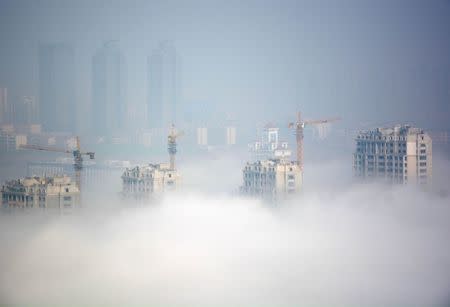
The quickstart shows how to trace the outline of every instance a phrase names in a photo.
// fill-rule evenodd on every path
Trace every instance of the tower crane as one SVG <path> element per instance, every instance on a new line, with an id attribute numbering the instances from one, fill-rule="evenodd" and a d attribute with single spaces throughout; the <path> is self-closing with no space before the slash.
<path id="1" fill-rule="evenodd" d="M 171 170 L 175 170 L 175 156 L 177 151 L 176 147 L 177 145 L 176 141 L 178 137 L 179 137 L 185 134 L 182 132 L 177 132 L 175 127 L 172 123 L 172 125 L 169 131 L 168 140 L 168 150 L 170 158 L 170 168 Z"/>
<path id="2" fill-rule="evenodd" d="M 303 121 L 301 117 L 301 112 L 297 112 L 297 121 L 289 123 L 288 127 L 292 129 L 293 127 L 295 130 L 296 140 L 297 146 L 296 153 L 297 159 L 297 163 L 300 167 L 301 171 L 303 171 L 303 148 L 304 130 L 305 126 L 314 125 L 318 125 L 325 124 L 337 121 L 341 119 L 340 117 L 336 117 L 324 119 L 314 120 L 307 120 Z"/>
<path id="3" fill-rule="evenodd" d="M 78 136 L 76 138 L 76 148 L 73 150 L 69 150 L 57 148 L 48 147 L 37 145 L 21 145 L 20 148 L 33 150 L 46 151 L 54 152 L 67 153 L 72 154 L 74 159 L 74 164 L 73 162 L 76 177 L 76 181 L 79 188 L 81 191 L 81 184 L 80 173 L 83 167 L 83 156 L 88 156 L 91 160 L 95 158 L 95 152 L 85 152 L 81 151 L 80 146 L 80 140 Z"/>

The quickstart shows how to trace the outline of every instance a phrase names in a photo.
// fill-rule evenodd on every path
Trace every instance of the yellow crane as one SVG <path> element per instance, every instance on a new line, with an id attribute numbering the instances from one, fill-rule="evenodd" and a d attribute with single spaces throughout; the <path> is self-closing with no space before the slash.
<path id="1" fill-rule="evenodd" d="M 185 134 L 182 132 L 177 132 L 175 127 L 172 123 L 172 125 L 169 131 L 168 140 L 168 150 L 170 158 L 170 168 L 171 170 L 175 170 L 175 156 L 177 151 L 176 147 L 177 145 L 176 141 L 178 137 L 179 137 Z"/>
<path id="2" fill-rule="evenodd" d="M 297 159 L 297 163 L 300 167 L 301 171 L 303 171 L 303 160 L 304 162 L 303 153 L 303 148 L 304 130 L 305 126 L 314 125 L 318 125 L 325 124 L 337 121 L 341 119 L 340 117 L 336 117 L 324 119 L 314 120 L 302 120 L 301 116 L 301 112 L 297 112 L 297 121 L 289 123 L 288 127 L 292 129 L 293 127 L 295 130 L 297 147 L 296 152 Z"/>
<path id="3" fill-rule="evenodd" d="M 95 158 L 95 152 L 82 152 L 80 146 L 80 140 L 78 136 L 76 138 L 76 148 L 73 150 L 69 150 L 49 147 L 37 145 L 21 145 L 20 148 L 33 150 L 46 151 L 53 152 L 68 153 L 72 154 L 74 159 L 74 167 L 76 178 L 76 183 L 81 191 L 81 182 L 80 173 L 83 167 L 83 156 L 88 156 L 91 160 Z"/>

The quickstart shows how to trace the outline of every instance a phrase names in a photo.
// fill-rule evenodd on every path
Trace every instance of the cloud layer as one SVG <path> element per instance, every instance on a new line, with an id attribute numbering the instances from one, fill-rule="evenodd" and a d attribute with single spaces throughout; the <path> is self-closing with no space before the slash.
<path id="1" fill-rule="evenodd" d="M 450 286 L 450 250 L 448 246 L 450 209 L 447 199 L 402 187 L 390 188 L 365 185 L 353 185 L 342 191 L 309 193 L 282 207 L 274 208 L 255 201 L 229 197 L 218 198 L 200 193 L 190 193 L 169 197 L 156 205 L 90 214 L 84 211 L 77 215 L 59 217 L 45 216 L 1 216 L 0 298 L 2 303 L 21 304 L 61 304 L 100 303 L 126 305 L 134 304 L 169 305 L 238 305 L 379 306 L 429 306 L 447 303 Z"/>

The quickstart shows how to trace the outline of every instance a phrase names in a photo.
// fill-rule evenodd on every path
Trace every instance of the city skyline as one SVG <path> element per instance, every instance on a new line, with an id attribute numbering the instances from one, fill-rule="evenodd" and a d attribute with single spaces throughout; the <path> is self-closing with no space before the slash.
<path id="1" fill-rule="evenodd" d="M 77 127 L 79 132 L 90 133 L 89 129 L 83 122 L 83 118 L 91 109 L 91 57 L 103 42 L 117 39 L 127 60 L 128 89 L 127 104 L 139 123 L 144 121 L 148 96 L 147 58 L 160 42 L 166 40 L 172 41 L 183 58 L 182 111 L 188 110 L 198 104 L 203 104 L 221 114 L 240 109 L 238 120 L 242 122 L 256 115 L 266 121 L 284 122 L 288 114 L 300 109 L 314 117 L 326 110 L 348 119 L 343 125 L 354 126 L 359 124 L 350 115 L 356 112 L 363 121 L 373 120 L 377 125 L 409 122 L 428 129 L 448 130 L 449 104 L 449 61 L 450 46 L 446 39 L 448 26 L 446 15 L 449 6 L 444 0 L 430 6 L 417 1 L 384 2 L 377 6 L 366 3 L 338 6 L 329 1 L 303 2 L 286 1 L 278 5 L 270 1 L 264 6 L 258 6 L 254 0 L 238 6 L 231 4 L 214 5 L 195 1 L 178 11 L 159 3 L 139 3 L 126 14 L 120 15 L 120 5 L 102 8 L 84 3 L 70 10 L 62 3 L 52 6 L 53 14 L 49 16 L 44 2 L 40 6 L 28 1 L 20 1 L 13 5 L 6 1 L 2 11 L 4 24 L 0 33 L 4 46 L 0 54 L 0 86 L 8 88 L 11 96 L 39 96 L 37 88 L 38 77 L 35 50 L 40 42 L 64 42 L 73 45 L 75 50 L 77 85 Z M 428 107 L 428 115 L 416 112 L 425 102 Z M 26 22 L 19 27 L 14 23 L 21 15 Z M 123 27 L 110 21 L 119 19 L 123 16 Z M 27 8 L 20 13 L 12 8 L 23 6 Z M 240 9 L 242 16 L 234 15 L 236 6 Z M 321 10 L 328 5 L 331 10 Z M 165 20 L 159 12 L 168 16 Z M 84 14 L 90 8 L 91 14 Z"/>
<path id="2" fill-rule="evenodd" d="M 0 271 L 0 306 L 100 306 L 387 306 L 450 306 L 450 205 L 450 0 L 344 0 L 0 0 Z"/>

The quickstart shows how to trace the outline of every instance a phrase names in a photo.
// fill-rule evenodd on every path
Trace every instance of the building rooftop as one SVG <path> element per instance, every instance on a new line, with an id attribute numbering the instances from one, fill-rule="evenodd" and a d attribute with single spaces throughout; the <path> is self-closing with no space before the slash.
<path id="1" fill-rule="evenodd" d="M 404 136 L 411 135 L 420 134 L 424 133 L 423 129 L 414 127 L 412 127 L 409 125 L 396 125 L 392 127 L 383 127 L 375 128 L 371 130 L 360 131 L 357 137 L 358 138 L 368 138 L 377 137 L 400 136 Z"/>
<path id="2" fill-rule="evenodd" d="M 7 181 L 6 181 L 4 186 L 7 187 L 17 187 L 19 186 L 28 187 L 36 185 L 61 185 L 70 184 L 72 183 L 71 178 L 67 176 L 53 177 L 39 177 L 35 176 L 33 177 L 28 177 Z"/>

